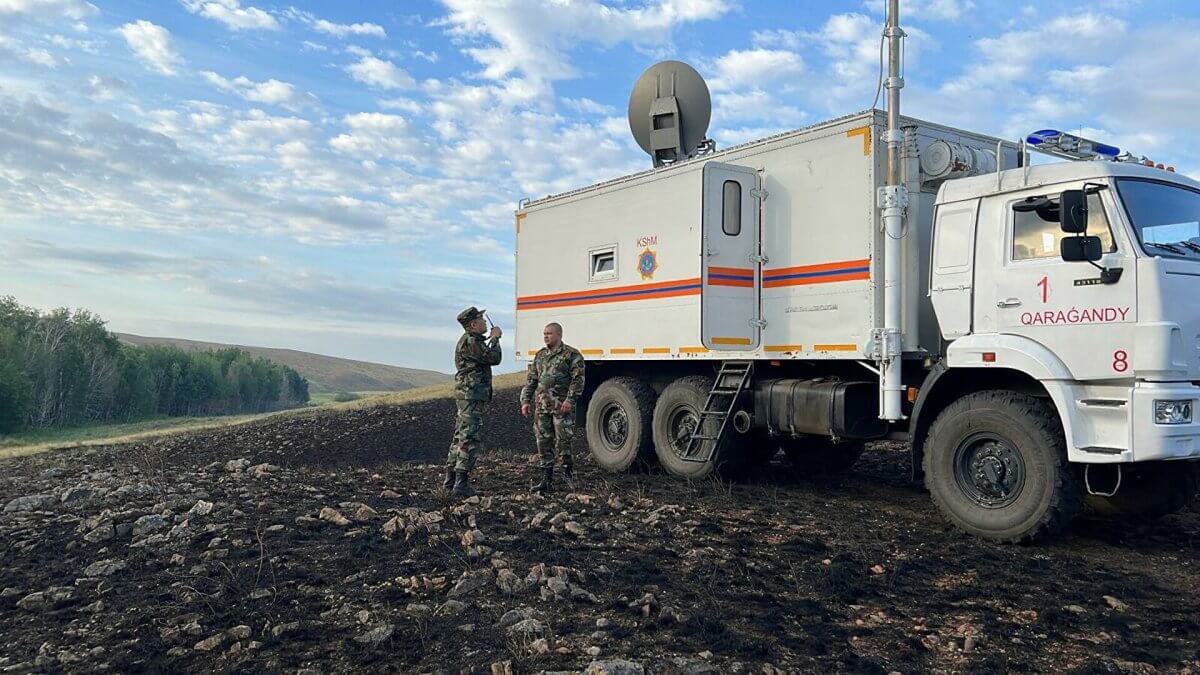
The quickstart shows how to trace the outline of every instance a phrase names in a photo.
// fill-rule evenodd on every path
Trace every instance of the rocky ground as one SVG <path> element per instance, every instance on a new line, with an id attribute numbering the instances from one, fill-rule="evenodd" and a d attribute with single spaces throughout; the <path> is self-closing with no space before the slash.
<path id="1" fill-rule="evenodd" d="M 456 504 L 436 494 L 454 406 L 448 401 L 310 415 L 118 448 L 63 452 L 0 462 L 0 671 L 288 671 L 692 673 L 1007 671 L 1114 673 L 1200 672 L 1200 512 L 1194 510 L 1143 526 L 1087 519 L 1055 543 L 1034 547 L 997 546 L 967 538 L 944 525 L 920 487 L 908 483 L 904 450 L 881 444 L 838 484 L 808 480 L 777 463 L 741 484 L 683 483 L 659 474 L 608 475 L 582 460 L 576 492 L 530 495 L 529 436 L 511 390 L 501 393 L 488 434 L 497 451 L 484 458 L 477 479 L 484 496 Z"/>

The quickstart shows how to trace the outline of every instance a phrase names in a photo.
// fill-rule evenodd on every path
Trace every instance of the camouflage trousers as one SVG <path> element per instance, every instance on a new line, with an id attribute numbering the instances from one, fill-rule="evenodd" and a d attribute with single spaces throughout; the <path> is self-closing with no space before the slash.
<path id="1" fill-rule="evenodd" d="M 456 400 L 457 412 L 455 432 L 451 443 L 447 460 L 447 468 L 452 468 L 457 471 L 472 471 L 479 455 L 483 450 L 482 431 L 483 415 L 487 402 L 475 400 Z"/>
<path id="2" fill-rule="evenodd" d="M 536 412 L 534 416 L 534 431 L 540 460 L 538 465 L 543 469 L 551 469 L 555 466 L 556 453 L 564 469 L 571 469 L 573 465 L 572 446 L 575 429 L 575 410 L 567 414 Z"/>

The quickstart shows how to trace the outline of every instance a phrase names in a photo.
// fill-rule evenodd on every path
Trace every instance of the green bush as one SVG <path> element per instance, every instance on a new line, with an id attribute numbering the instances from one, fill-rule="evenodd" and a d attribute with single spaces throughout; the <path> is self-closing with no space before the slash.
<path id="1" fill-rule="evenodd" d="M 358 394 L 347 392 L 337 392 L 332 399 L 335 402 L 350 402 L 358 400 L 361 398 Z"/>

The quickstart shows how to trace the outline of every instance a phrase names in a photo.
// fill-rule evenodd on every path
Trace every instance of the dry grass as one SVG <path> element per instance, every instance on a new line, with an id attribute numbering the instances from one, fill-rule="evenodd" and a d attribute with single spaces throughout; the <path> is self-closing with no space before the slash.
<path id="1" fill-rule="evenodd" d="M 453 395 L 453 384 L 442 384 L 392 393 L 365 395 L 359 400 L 343 403 L 323 403 L 313 407 L 254 415 L 195 418 L 170 418 L 123 424 L 102 425 L 78 428 L 41 430 L 0 438 L 0 459 L 27 456 L 60 449 L 127 444 L 159 437 L 241 425 L 273 417 L 294 417 L 326 414 L 331 411 L 368 408 L 382 405 L 393 406 L 449 397 Z M 496 376 L 494 382 L 496 389 L 521 386 L 524 382 L 525 373 L 511 373 Z"/>

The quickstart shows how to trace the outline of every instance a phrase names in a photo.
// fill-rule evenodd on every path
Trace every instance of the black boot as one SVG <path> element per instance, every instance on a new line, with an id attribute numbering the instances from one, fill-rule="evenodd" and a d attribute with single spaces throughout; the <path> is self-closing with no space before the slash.
<path id="1" fill-rule="evenodd" d="M 562 473 L 565 485 L 569 492 L 574 492 L 575 489 L 575 485 L 573 481 L 573 467 L 568 465 L 563 467 Z"/>
<path id="2" fill-rule="evenodd" d="M 446 469 L 446 475 L 443 484 L 443 489 L 447 492 L 451 491 L 455 483 L 455 468 L 449 465 Z"/>
<path id="3" fill-rule="evenodd" d="M 545 494 L 551 491 L 552 486 L 553 468 L 544 468 L 543 472 L 542 480 L 532 488 L 534 491 L 542 494 Z"/>
<path id="4" fill-rule="evenodd" d="M 470 497 L 476 494 L 470 484 L 467 471 L 455 471 L 455 480 L 451 494 L 452 497 L 461 499 Z"/>

